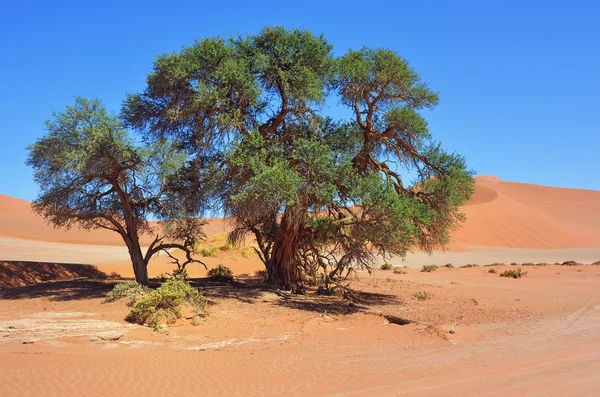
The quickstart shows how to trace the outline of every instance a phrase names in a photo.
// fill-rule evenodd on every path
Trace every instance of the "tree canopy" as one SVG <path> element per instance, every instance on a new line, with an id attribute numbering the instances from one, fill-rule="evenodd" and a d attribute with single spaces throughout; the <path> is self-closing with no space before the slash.
<path id="1" fill-rule="evenodd" d="M 226 213 L 236 220 L 230 240 L 240 243 L 249 233 L 256 239 L 258 255 L 265 264 L 270 282 L 293 290 L 304 280 L 321 276 L 327 283 L 351 267 L 372 266 L 375 255 L 405 255 L 409 249 L 420 248 L 429 251 L 445 247 L 451 230 L 463 219 L 459 208 L 472 194 L 472 175 L 461 156 L 447 152 L 434 140 L 420 111 L 437 105 L 439 96 L 425 84 L 407 61 L 391 50 L 366 48 L 348 51 L 344 56 L 336 57 L 326 39 L 304 29 L 264 28 L 259 34 L 242 37 L 203 39 L 179 51 L 157 57 L 143 93 L 128 96 L 121 113 L 126 125 L 141 131 L 149 140 L 160 141 L 168 138 L 200 164 L 215 164 L 213 180 L 217 181 L 219 198 Z M 328 117 L 326 105 L 335 101 L 349 116 L 336 119 Z"/>
<path id="2" fill-rule="evenodd" d="M 172 142 L 156 141 L 139 146 L 117 119 L 109 115 L 98 99 L 76 98 L 74 106 L 68 106 L 64 112 L 55 112 L 53 119 L 46 121 L 47 133 L 30 147 L 27 163 L 34 168 L 34 178 L 42 190 L 33 204 L 34 210 L 56 226 L 68 228 L 75 225 L 88 229 L 100 228 L 110 230 L 120 234 L 129 251 L 137 282 L 148 285 L 147 266 L 150 258 L 158 252 L 177 248 L 185 252 L 187 260 L 181 265 L 197 261 L 191 257 L 196 240 L 202 237 L 202 221 L 196 217 L 201 208 L 185 206 L 173 186 L 175 181 L 181 181 L 180 171 L 187 161 L 187 155 L 175 148 Z M 151 233 L 156 236 L 146 252 L 142 254 L 139 240 L 141 233 Z M 148 222 L 152 218 L 160 221 L 158 225 Z"/>

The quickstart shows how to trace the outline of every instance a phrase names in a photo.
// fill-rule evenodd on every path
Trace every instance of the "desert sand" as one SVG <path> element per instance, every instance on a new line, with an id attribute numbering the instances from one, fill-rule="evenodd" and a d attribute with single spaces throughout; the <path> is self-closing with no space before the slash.
<path id="1" fill-rule="evenodd" d="M 373 275 L 363 272 L 349 282 L 355 294 L 351 300 L 309 294 L 293 296 L 266 288 L 254 274 L 262 266 L 255 257 L 246 258 L 237 250 L 219 252 L 216 257 L 202 258 L 209 268 L 221 263 L 230 267 L 239 278 L 234 284 L 207 282 L 203 266 L 195 265 L 189 268 L 194 283 L 211 303 L 210 314 L 195 326 L 184 320 L 160 332 L 124 321 L 129 309 L 123 302 L 103 303 L 104 297 L 117 280 L 99 278 L 99 274 L 119 273 L 123 278 L 132 276 L 126 250 L 120 246 L 119 236 L 104 231 L 56 230 L 31 213 L 27 202 L 0 195 L 0 394 L 13 396 L 118 395 L 127 396 L 172 394 L 218 396 L 314 395 L 319 396 L 593 396 L 600 388 L 600 266 L 587 265 L 600 259 L 600 192 L 506 182 L 485 175 L 477 179 L 476 194 L 464 209 L 468 219 L 455 234 L 448 250 L 431 256 L 417 252 L 389 262 L 396 266 L 408 266 L 406 275 L 377 270 Z M 163 254 L 151 263 L 149 271 L 155 277 L 174 268 Z M 216 241 L 227 231 L 228 223 L 215 218 L 208 225 L 207 234 Z M 510 266 L 510 262 L 562 262 L 573 259 L 582 265 Z M 523 269 L 527 276 L 510 280 L 488 270 Z M 423 264 L 454 264 L 427 274 L 418 270 Z M 412 295 L 425 290 L 431 298 L 421 302 Z M 469 268 L 457 268 L 468 263 L 481 265 Z M 455 334 L 448 333 L 455 322 Z"/>

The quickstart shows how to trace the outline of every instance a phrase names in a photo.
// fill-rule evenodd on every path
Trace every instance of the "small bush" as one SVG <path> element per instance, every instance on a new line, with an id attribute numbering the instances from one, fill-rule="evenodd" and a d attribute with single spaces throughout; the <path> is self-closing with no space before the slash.
<path id="1" fill-rule="evenodd" d="M 132 308 L 129 317 L 129 319 L 139 324 L 151 326 L 155 330 L 162 328 L 163 323 L 171 324 L 182 317 L 182 307 L 185 303 L 194 310 L 196 317 L 206 315 L 206 310 L 207 306 L 201 294 L 186 281 L 181 278 L 175 277 L 168 280 L 159 287 L 141 298 Z"/>
<path id="2" fill-rule="evenodd" d="M 600 265 L 600 261 L 596 261 L 591 264 L 593 265 Z"/>
<path id="3" fill-rule="evenodd" d="M 520 278 L 528 273 L 526 272 L 522 272 L 520 267 L 516 270 L 507 270 L 501 273 L 500 274 L 501 277 L 516 278 L 514 279 Z"/>
<path id="4" fill-rule="evenodd" d="M 430 296 L 428 292 L 424 291 L 420 291 L 415 293 L 414 292 L 413 297 L 416 299 L 420 301 L 424 301 L 430 298 Z"/>
<path id="5" fill-rule="evenodd" d="M 517 264 L 518 263 L 514 262 L 509 265 L 513 266 L 517 266 Z"/>
<path id="6" fill-rule="evenodd" d="M 469 268 L 478 267 L 478 265 L 476 264 L 467 264 L 459 267 L 462 268 Z"/>
<path id="7" fill-rule="evenodd" d="M 421 272 L 430 272 L 434 271 L 438 269 L 438 266 L 436 265 L 423 265 Z"/>
<path id="8" fill-rule="evenodd" d="M 255 252 L 253 247 L 249 246 L 245 247 L 241 250 L 241 255 L 245 258 L 250 258 Z"/>
<path id="9" fill-rule="evenodd" d="M 210 248 L 204 247 L 199 250 L 199 254 L 204 257 L 216 257 L 218 252 L 218 249 L 215 247 Z"/>
<path id="10" fill-rule="evenodd" d="M 577 266 L 578 264 L 577 262 L 570 260 L 568 261 L 566 261 L 562 263 L 562 266 Z"/>
<path id="11" fill-rule="evenodd" d="M 141 296 L 151 291 L 147 286 L 143 286 L 135 281 L 128 281 L 115 284 L 113 288 L 107 295 L 104 302 L 112 302 L 120 299 L 126 297 L 128 300 L 127 304 L 130 306 L 136 303 Z"/>
<path id="12" fill-rule="evenodd" d="M 380 270 L 386 270 L 384 271 L 391 270 L 392 270 L 393 266 L 392 265 L 388 263 L 385 263 L 381 265 Z"/>
<path id="13" fill-rule="evenodd" d="M 407 274 L 408 272 L 404 269 L 398 267 L 394 267 L 396 268 L 393 268 L 393 273 L 396 274 Z"/>
<path id="14" fill-rule="evenodd" d="M 527 262 L 529 263 L 523 263 L 522 266 L 536 266 L 536 264 L 531 262 Z"/>
<path id="15" fill-rule="evenodd" d="M 229 282 L 233 282 L 233 272 L 227 267 L 223 265 L 218 265 L 218 266 L 209 270 L 207 274 L 211 281 Z"/>
<path id="16" fill-rule="evenodd" d="M 447 264 L 442 267 L 450 268 L 448 269 L 452 269 L 455 267 L 450 263 Z"/>
<path id="17" fill-rule="evenodd" d="M 497 273 L 497 270 L 493 268 L 492 268 L 488 270 L 488 273 Z"/>

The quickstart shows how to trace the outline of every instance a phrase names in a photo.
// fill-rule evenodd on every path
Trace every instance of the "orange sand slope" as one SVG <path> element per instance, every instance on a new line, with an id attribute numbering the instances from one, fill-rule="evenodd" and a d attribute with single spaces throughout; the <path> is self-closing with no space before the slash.
<path id="1" fill-rule="evenodd" d="M 474 196 L 464 208 L 468 219 L 455 234 L 449 247 L 451 251 L 479 250 L 483 247 L 498 247 L 547 249 L 600 247 L 600 191 L 559 188 L 520 183 L 504 182 L 497 178 L 488 176 L 478 176 Z M 113 232 L 102 230 L 86 231 L 74 228 L 68 231 L 54 229 L 41 218 L 32 213 L 28 202 L 6 196 L 0 194 L 0 236 L 75 244 L 122 245 L 120 237 Z M 229 224 L 221 219 L 211 219 L 205 230 L 209 236 L 227 232 Z M 151 237 L 147 236 L 142 240 L 146 245 L 150 242 Z"/>
<path id="2" fill-rule="evenodd" d="M 0 237 L 6 237 L 62 243 L 91 245 L 114 245 L 123 246 L 123 241 L 119 235 L 111 231 L 101 229 L 89 231 L 78 228 L 73 228 L 69 230 L 56 229 L 50 225 L 40 216 L 33 213 L 29 202 L 0 194 Z M 205 233 L 209 236 L 225 232 L 226 222 L 222 219 L 210 219 L 205 228 Z M 152 236 L 143 236 L 141 240 L 143 245 L 149 245 L 152 240 Z"/>
<path id="3" fill-rule="evenodd" d="M 492 247 L 527 248 L 543 249 L 600 247 L 600 191 L 558 188 L 520 183 L 504 182 L 494 177 L 480 176 L 477 180 L 475 194 L 463 210 L 467 216 L 467 221 L 454 235 L 450 248 L 456 250 L 456 246 L 479 247 L 483 246 Z"/>

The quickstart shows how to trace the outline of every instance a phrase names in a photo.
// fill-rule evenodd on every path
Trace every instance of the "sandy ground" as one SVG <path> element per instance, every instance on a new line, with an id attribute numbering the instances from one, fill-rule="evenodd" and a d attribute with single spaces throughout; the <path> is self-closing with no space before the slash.
<path id="1" fill-rule="evenodd" d="M 15 396 L 115 395 L 128 396 L 168 394 L 219 396 L 509 396 L 594 396 L 600 387 L 600 266 L 521 266 L 528 274 L 520 279 L 506 279 L 488 270 L 516 269 L 508 263 L 577 261 L 586 264 L 600 260 L 600 192 L 510 183 L 491 177 L 479 177 L 474 198 L 463 208 L 469 219 L 455 234 L 447 252 L 430 255 L 416 253 L 389 261 L 395 266 L 408 266 L 406 275 L 381 270 L 346 281 L 354 292 L 351 299 L 318 296 L 310 289 L 307 295 L 291 296 L 265 287 L 254 274 L 263 268 L 255 257 L 243 257 L 240 250 L 225 250 L 203 260 L 209 268 L 224 263 L 239 277 L 233 285 L 207 282 L 203 265 L 189 266 L 193 282 L 210 303 L 210 314 L 194 327 L 188 319 L 159 332 L 125 322 L 129 308 L 122 302 L 104 303 L 104 297 L 116 281 L 97 278 L 103 273 L 131 277 L 133 273 L 119 236 L 101 231 L 57 231 L 32 214 L 28 202 L 0 196 L 0 395 Z M 148 269 L 152 278 L 171 271 L 174 264 L 163 254 L 152 261 Z M 205 231 L 216 239 L 228 231 L 227 221 L 212 219 Z M 431 273 L 419 272 L 421 265 L 453 263 L 455 269 L 441 268 Z M 457 268 L 466 264 L 507 263 L 490 267 Z M 416 292 L 427 292 L 430 298 L 422 302 L 414 298 Z M 458 322 L 454 335 L 448 332 Z"/>
<path id="2" fill-rule="evenodd" d="M 385 271 L 351 282 L 357 294 L 352 304 L 337 297 L 285 296 L 253 285 L 250 279 L 232 286 L 202 282 L 197 286 L 211 302 L 211 314 L 195 327 L 185 321 L 160 333 L 122 321 L 128 310 L 122 302 L 102 303 L 102 298 L 111 285 L 92 281 L 66 281 L 14 289 L 0 299 L 0 382 L 3 386 L 3 395 L 20 396 L 108 395 L 117 394 L 126 396 L 200 393 L 209 396 L 305 396 L 426 396 L 449 395 L 474 396 L 510 395 L 529 396 L 593 396 L 600 387 L 600 295 L 600 266 L 549 266 L 527 267 L 528 273 L 523 279 L 507 279 L 487 272 L 488 267 L 465 269 L 441 269 L 429 274 L 412 269 L 404 276 Z M 411 298 L 415 291 L 429 291 L 431 298 L 423 302 Z M 390 324 L 385 316 L 398 316 L 411 322 L 405 325 Z M 123 336 L 114 341 L 101 339 L 114 334 Z M 455 335 L 447 332 L 457 322 Z"/>

